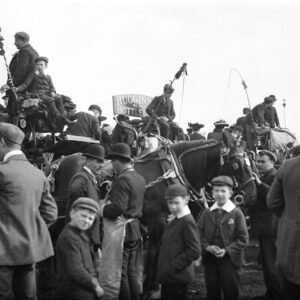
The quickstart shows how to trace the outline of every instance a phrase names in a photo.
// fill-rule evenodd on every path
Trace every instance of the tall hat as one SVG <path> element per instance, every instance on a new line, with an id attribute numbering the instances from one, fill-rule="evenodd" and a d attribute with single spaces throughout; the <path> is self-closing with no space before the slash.
<path id="1" fill-rule="evenodd" d="M 131 151 L 130 146 L 124 143 L 118 143 L 112 146 L 112 148 L 111 153 L 108 155 L 107 156 L 108 159 L 121 158 L 129 160 L 131 160 Z"/>
<path id="2" fill-rule="evenodd" d="M 101 161 L 104 161 L 105 152 L 104 147 L 98 144 L 94 144 L 94 145 L 89 146 L 82 155 L 88 158 L 94 158 Z"/>

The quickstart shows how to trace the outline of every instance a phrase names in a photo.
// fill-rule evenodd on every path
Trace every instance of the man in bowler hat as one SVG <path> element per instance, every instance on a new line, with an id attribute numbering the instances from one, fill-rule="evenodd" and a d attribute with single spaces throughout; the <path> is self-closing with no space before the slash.
<path id="1" fill-rule="evenodd" d="M 135 171 L 131 163 L 131 151 L 129 146 L 124 143 L 119 143 L 114 145 L 113 145 L 111 153 L 106 157 L 112 161 L 113 168 L 116 173 L 116 177 L 112 183 L 110 195 L 111 204 L 107 204 L 102 207 L 103 217 L 113 220 L 117 219 L 119 216 L 123 216 L 127 219 L 133 219 L 126 226 L 126 230 L 123 249 L 123 255 L 121 281 L 119 299 L 126 300 L 139 300 L 141 292 L 139 285 L 136 267 L 136 259 L 137 251 L 141 237 L 140 224 L 139 219 L 142 215 L 143 202 L 145 190 L 145 179 Z"/>
<path id="2" fill-rule="evenodd" d="M 0 165 L 0 225 L 0 299 L 15 299 L 30 300 L 37 299 L 36 290 L 36 281 L 35 264 L 48 258 L 54 255 L 50 235 L 47 227 L 56 221 L 57 217 L 57 207 L 55 202 L 50 193 L 49 183 L 43 172 L 32 165 L 26 158 L 20 148 L 24 138 L 24 134 L 17 126 L 7 123 L 0 123 L 0 159 L 2 162 Z"/>
<path id="3" fill-rule="evenodd" d="M 79 172 L 78 172 L 71 178 L 68 191 L 68 195 L 69 197 L 67 205 L 67 216 L 66 221 L 69 222 L 69 212 L 72 205 L 74 201 L 81 197 L 87 197 L 92 199 L 99 203 L 101 195 L 99 186 L 100 182 L 98 182 L 97 174 L 103 166 L 105 153 L 104 149 L 101 145 L 95 144 L 88 147 L 83 154 L 86 158 L 85 164 Z M 99 216 L 97 216 L 94 225 L 88 232 L 94 244 L 99 247 L 100 245 L 100 221 Z"/>

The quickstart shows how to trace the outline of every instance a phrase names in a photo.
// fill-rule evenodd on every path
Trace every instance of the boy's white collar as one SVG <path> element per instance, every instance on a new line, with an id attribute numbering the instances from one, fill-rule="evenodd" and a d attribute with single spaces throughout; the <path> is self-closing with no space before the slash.
<path id="1" fill-rule="evenodd" d="M 236 207 L 234 203 L 230 200 L 229 200 L 222 206 L 218 206 L 217 202 L 216 202 L 210 207 L 210 211 L 212 211 L 216 209 L 222 209 L 229 213 L 230 212 Z"/>

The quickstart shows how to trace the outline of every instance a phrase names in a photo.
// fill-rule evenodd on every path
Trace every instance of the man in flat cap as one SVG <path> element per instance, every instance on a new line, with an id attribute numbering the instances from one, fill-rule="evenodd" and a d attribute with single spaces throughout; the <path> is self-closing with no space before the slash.
<path id="1" fill-rule="evenodd" d="M 182 128 L 179 127 L 177 123 L 173 122 L 176 116 L 174 108 L 173 102 L 170 98 L 174 91 L 174 88 L 170 84 L 166 84 L 163 91 L 163 95 L 155 97 L 153 99 L 146 109 L 147 114 L 153 119 L 157 120 L 160 127 L 161 134 L 164 138 L 171 139 L 175 139 L 184 140 L 184 134 Z"/>
<path id="2" fill-rule="evenodd" d="M 275 267 L 276 251 L 276 243 L 278 219 L 276 215 L 268 210 L 266 200 L 267 194 L 274 180 L 277 170 L 273 167 L 277 159 L 276 155 L 272 152 L 268 150 L 261 150 L 257 156 L 256 162 L 259 175 L 254 174 L 257 185 L 257 199 L 254 205 L 249 208 L 250 217 L 252 232 L 259 242 L 262 267 L 266 289 L 265 299 L 283 299 L 281 287 L 282 280 L 278 272 Z"/>
<path id="3" fill-rule="evenodd" d="M 17 32 L 15 35 L 15 43 L 14 43 L 16 47 L 19 51 L 14 55 L 9 65 L 9 69 L 11 73 L 14 87 L 17 87 L 23 84 L 30 74 L 34 72 L 35 68 L 35 61 L 39 56 L 37 52 L 29 43 L 30 38 L 28 34 L 24 32 Z M 9 82 L 1 87 L 1 92 L 5 91 L 10 89 Z"/>
<path id="4" fill-rule="evenodd" d="M 47 227 L 56 221 L 57 217 L 57 207 L 55 202 L 50 193 L 49 183 L 43 172 L 32 165 L 26 158 L 20 149 L 24 138 L 24 134 L 17 126 L 7 123 L 0 123 L 0 159 L 2 162 L 0 165 L 0 209 L 1 213 L 0 224 L 0 299 L 37 299 L 36 292 L 36 285 L 35 264 L 48 258 L 54 255 L 50 235 Z"/>

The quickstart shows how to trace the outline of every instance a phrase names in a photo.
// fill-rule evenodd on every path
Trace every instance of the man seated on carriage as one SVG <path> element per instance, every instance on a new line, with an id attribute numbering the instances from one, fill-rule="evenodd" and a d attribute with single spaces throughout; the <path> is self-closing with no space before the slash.
<path id="1" fill-rule="evenodd" d="M 155 97 L 146 109 L 147 114 L 153 119 L 157 121 L 160 127 L 161 136 L 167 139 L 175 140 L 176 138 L 180 140 L 184 140 L 184 134 L 182 128 L 179 127 L 177 123 L 173 122 L 176 116 L 174 108 L 173 102 L 170 98 L 174 91 L 174 88 L 170 84 L 166 84 L 164 87 L 163 95 Z"/>
<path id="2" fill-rule="evenodd" d="M 264 116 L 266 121 L 272 129 L 276 127 L 280 128 L 280 124 L 278 116 L 277 111 L 273 104 L 274 104 L 275 101 L 277 101 L 276 97 L 273 95 L 269 95 L 271 96 L 267 97 L 273 99 L 272 105 L 266 108 L 266 110 Z"/>
<path id="3" fill-rule="evenodd" d="M 40 56 L 35 60 L 36 64 L 36 72 L 31 73 L 31 75 L 27 78 L 25 82 L 20 85 L 16 87 L 16 92 L 21 92 L 28 91 L 33 94 L 38 96 L 47 106 L 49 110 L 50 116 L 55 120 L 61 123 L 68 124 L 73 124 L 66 116 L 61 95 L 56 94 L 56 91 L 51 78 L 50 75 L 46 74 L 46 69 L 48 65 L 48 58 Z"/>
<path id="4" fill-rule="evenodd" d="M 221 141 L 222 139 L 224 128 L 229 126 L 229 125 L 225 120 L 221 119 L 215 122 L 214 123 L 215 127 L 213 131 L 208 134 L 207 139 L 214 139 L 218 141 Z"/>

